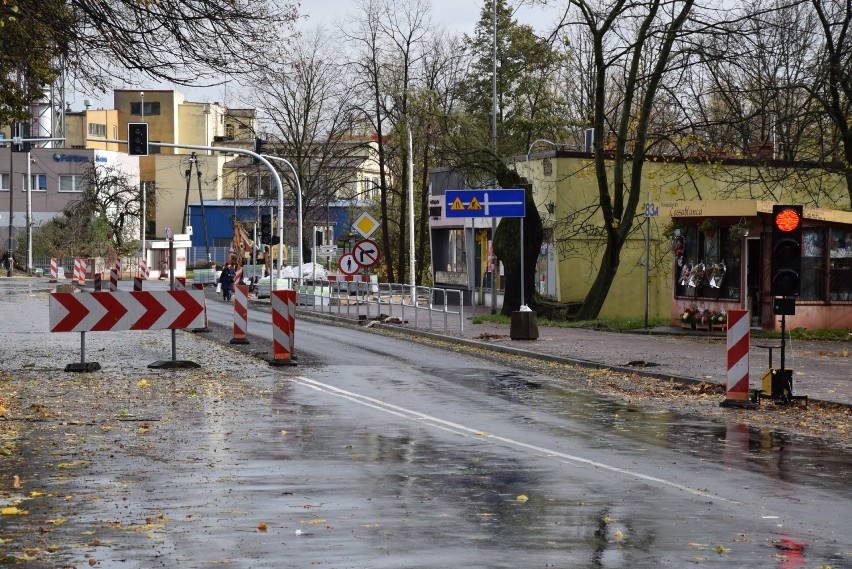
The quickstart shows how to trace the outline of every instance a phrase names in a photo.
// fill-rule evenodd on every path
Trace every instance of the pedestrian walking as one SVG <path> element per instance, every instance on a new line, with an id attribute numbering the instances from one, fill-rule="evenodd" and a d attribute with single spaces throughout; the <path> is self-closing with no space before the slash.
<path id="1" fill-rule="evenodd" d="M 235 281 L 236 272 L 231 262 L 227 262 L 221 273 L 218 281 L 221 287 L 223 298 L 226 302 L 230 302 L 233 293 Z"/>

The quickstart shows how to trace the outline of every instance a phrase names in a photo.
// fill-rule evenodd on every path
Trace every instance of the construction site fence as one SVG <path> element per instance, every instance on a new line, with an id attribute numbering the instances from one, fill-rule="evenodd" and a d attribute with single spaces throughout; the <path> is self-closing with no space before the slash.
<path id="1" fill-rule="evenodd" d="M 294 287 L 297 292 L 297 305 L 306 310 L 360 319 L 393 321 L 397 318 L 402 325 L 431 330 L 441 329 L 445 332 L 454 331 L 463 332 L 465 318 L 462 291 L 453 289 L 437 288 L 390 283 L 361 282 L 315 279 Z"/>

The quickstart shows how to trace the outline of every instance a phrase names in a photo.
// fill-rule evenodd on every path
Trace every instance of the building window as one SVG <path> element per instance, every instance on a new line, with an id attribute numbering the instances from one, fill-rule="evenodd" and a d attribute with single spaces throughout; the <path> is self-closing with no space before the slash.
<path id="1" fill-rule="evenodd" d="M 2 173 L 0 176 L 0 191 L 10 191 L 10 177 L 9 173 Z"/>
<path id="2" fill-rule="evenodd" d="M 159 115 L 161 114 L 160 107 L 160 102 L 147 102 L 143 104 L 140 102 L 130 102 L 131 109 L 130 114 L 134 116 L 140 116 Z"/>
<path id="3" fill-rule="evenodd" d="M 89 123 L 89 135 L 92 136 L 104 138 L 106 137 L 107 126 L 105 124 Z"/>
<path id="4" fill-rule="evenodd" d="M 82 181 L 82 175 L 59 175 L 59 192 L 83 192 Z"/>
<path id="5" fill-rule="evenodd" d="M 452 272 L 467 273 L 467 264 L 465 246 L 465 239 L 464 230 L 451 229 L 448 233 L 448 239 L 447 248 L 448 254 L 446 272 Z"/>
<path id="6" fill-rule="evenodd" d="M 46 174 L 33 174 L 30 176 L 31 182 L 31 186 L 32 191 L 47 191 L 47 178 Z M 28 190 L 26 173 L 22 177 L 22 191 L 26 192 Z"/>

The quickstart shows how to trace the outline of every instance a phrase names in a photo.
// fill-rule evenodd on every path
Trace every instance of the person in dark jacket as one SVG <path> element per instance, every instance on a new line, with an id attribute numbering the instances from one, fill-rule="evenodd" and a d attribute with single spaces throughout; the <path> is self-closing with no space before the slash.
<path id="1" fill-rule="evenodd" d="M 234 289 L 236 273 L 232 263 L 228 262 L 223 269 L 219 277 L 219 281 L 223 298 L 226 302 L 230 302 Z"/>

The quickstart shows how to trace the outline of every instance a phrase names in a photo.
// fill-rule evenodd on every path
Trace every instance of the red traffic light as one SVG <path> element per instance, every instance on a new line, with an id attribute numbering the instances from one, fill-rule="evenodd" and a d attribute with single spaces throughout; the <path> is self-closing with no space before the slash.
<path id="1" fill-rule="evenodd" d="M 784 208 L 775 213 L 773 221 L 776 228 L 782 232 L 787 233 L 797 230 L 801 225 L 802 221 L 800 213 L 796 210 L 791 208 Z"/>

